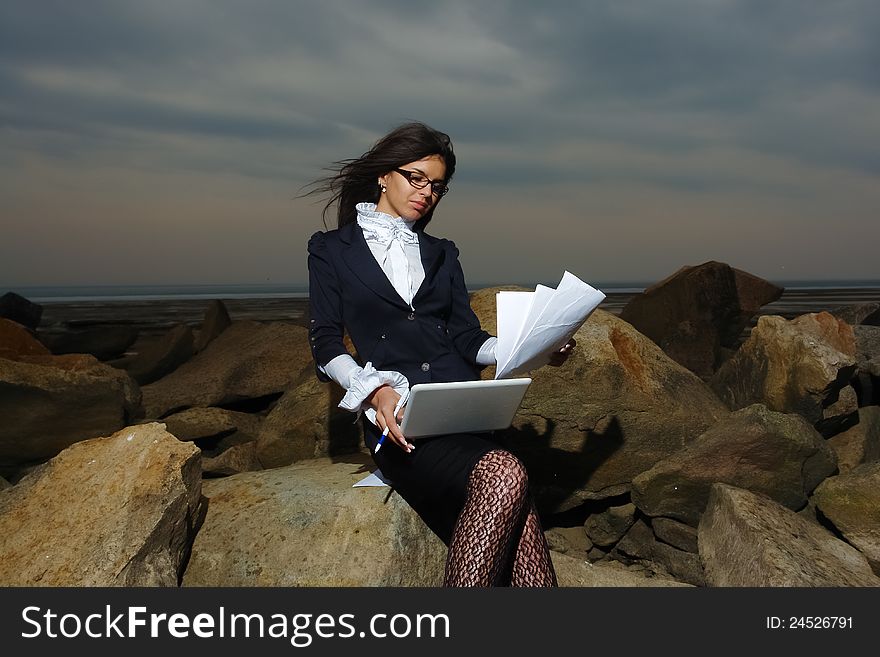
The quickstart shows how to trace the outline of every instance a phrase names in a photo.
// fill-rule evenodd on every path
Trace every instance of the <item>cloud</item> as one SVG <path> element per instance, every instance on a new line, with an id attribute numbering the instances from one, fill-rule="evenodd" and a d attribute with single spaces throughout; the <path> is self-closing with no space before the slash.
<path id="1" fill-rule="evenodd" d="M 38 227 L 47 180 L 64 188 L 99 189 L 108 169 L 119 187 L 193 180 L 198 187 L 212 180 L 251 199 L 248 189 L 273 190 L 288 199 L 333 161 L 358 155 L 393 125 L 413 118 L 450 132 L 460 158 L 454 188 L 464 214 L 485 212 L 487 199 L 505 198 L 529 211 L 509 212 L 521 226 L 538 207 L 560 217 L 598 196 L 610 217 L 652 216 L 657 202 L 676 204 L 707 215 L 692 226 L 694 250 L 704 249 L 730 217 L 720 206 L 735 203 L 747 213 L 769 217 L 813 216 L 827 210 L 851 234 L 879 231 L 865 222 L 876 202 L 880 131 L 880 5 L 868 0 L 756 2 L 752 0 L 671 0 L 667 2 L 580 2 L 505 0 L 421 4 L 392 0 L 366 3 L 208 0 L 133 2 L 87 1 L 0 4 L 0 147 L 1 193 L 15 193 L 17 211 Z M 180 191 L 179 207 L 192 211 L 194 199 Z M 0 275 L 26 276 L 6 263 Z M 548 255 L 535 271 L 553 269 Z M 52 203 L 50 212 L 64 212 L 65 203 Z M 171 201 L 161 211 L 175 212 Z"/>

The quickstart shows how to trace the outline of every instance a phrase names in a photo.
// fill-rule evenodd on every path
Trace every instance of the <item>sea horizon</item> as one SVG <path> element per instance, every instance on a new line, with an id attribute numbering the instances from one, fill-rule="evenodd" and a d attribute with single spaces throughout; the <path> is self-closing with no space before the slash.
<path id="1" fill-rule="evenodd" d="M 228 284 L 196 284 L 164 285 L 142 284 L 43 286 L 12 286 L 0 289 L 0 295 L 11 291 L 36 303 L 91 301 L 118 301 L 190 299 L 308 298 L 308 286 L 292 284 Z M 880 288 L 880 279 L 815 280 L 772 281 L 788 290 L 853 289 Z M 598 281 L 589 284 L 608 294 L 638 294 L 657 282 L 629 281 Z M 534 287 L 534 283 L 512 282 L 481 282 L 468 285 L 470 291 L 505 285 L 516 285 L 528 288 Z M 540 282 L 554 288 L 557 282 Z"/>

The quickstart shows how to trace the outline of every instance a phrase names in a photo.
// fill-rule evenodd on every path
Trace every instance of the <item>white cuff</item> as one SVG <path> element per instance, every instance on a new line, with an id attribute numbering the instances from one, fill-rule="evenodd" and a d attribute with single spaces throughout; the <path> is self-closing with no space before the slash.
<path id="1" fill-rule="evenodd" d="M 497 337 L 491 337 L 486 340 L 480 348 L 476 356 L 476 361 L 478 365 L 486 366 L 489 365 L 496 365 L 496 353 Z"/>
<path id="2" fill-rule="evenodd" d="M 369 413 L 370 407 L 364 408 L 366 398 L 382 385 L 389 385 L 402 397 L 408 395 L 409 383 L 405 376 L 398 372 L 392 371 L 377 371 L 369 361 L 359 372 L 353 372 L 350 377 L 350 385 L 347 392 L 338 405 L 341 408 L 354 412 L 362 410 L 368 410 L 367 415 L 373 422 L 376 415 Z"/>
<path id="3" fill-rule="evenodd" d="M 350 387 L 350 383 L 353 376 L 362 369 L 350 354 L 345 353 L 333 358 L 330 362 L 323 366 L 319 365 L 319 369 L 344 389 L 346 390 Z"/>

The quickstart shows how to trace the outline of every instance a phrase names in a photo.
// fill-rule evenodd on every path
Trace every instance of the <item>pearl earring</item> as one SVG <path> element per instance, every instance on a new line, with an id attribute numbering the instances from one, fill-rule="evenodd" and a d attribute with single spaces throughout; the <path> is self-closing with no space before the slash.
<path id="1" fill-rule="evenodd" d="M 385 193 L 387 188 L 386 187 L 385 185 L 381 185 L 381 192 L 384 193 Z"/>

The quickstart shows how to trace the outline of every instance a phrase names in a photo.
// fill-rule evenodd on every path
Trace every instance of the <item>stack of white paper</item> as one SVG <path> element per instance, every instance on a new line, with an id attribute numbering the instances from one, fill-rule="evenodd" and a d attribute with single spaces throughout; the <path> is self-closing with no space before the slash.
<path id="1" fill-rule="evenodd" d="M 537 368 L 547 363 L 554 352 L 559 350 L 580 327 L 605 297 L 604 293 L 583 282 L 576 276 L 566 270 L 556 290 L 539 284 L 533 292 L 503 291 L 496 294 L 497 326 L 498 342 L 496 348 L 497 367 L 495 379 L 515 376 Z"/>

